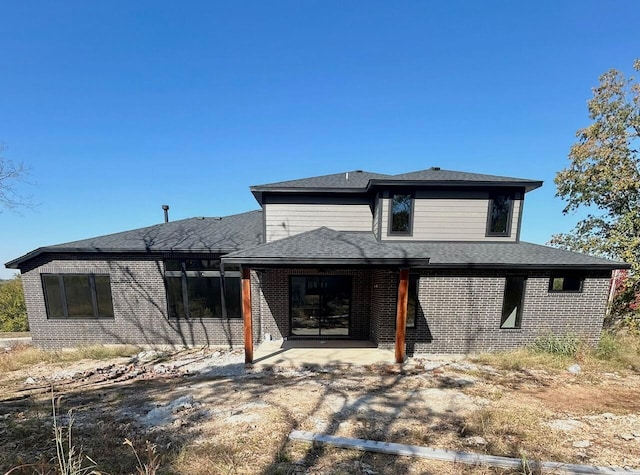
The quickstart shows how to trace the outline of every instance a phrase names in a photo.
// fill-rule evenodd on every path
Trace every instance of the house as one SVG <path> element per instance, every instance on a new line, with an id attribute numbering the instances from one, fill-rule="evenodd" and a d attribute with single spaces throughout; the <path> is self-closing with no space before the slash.
<path id="1" fill-rule="evenodd" d="M 395 348 L 397 361 L 403 361 L 405 353 L 442 352 L 459 353 L 508 349 L 525 345 L 544 333 L 575 333 L 595 344 L 601 331 L 612 270 L 630 267 L 623 263 L 520 241 L 525 194 L 543 185 L 541 181 L 434 169 L 396 175 L 355 171 L 250 187 L 261 209 L 221 218 L 197 217 L 80 241 L 39 248 L 6 264 L 22 273 L 33 343 L 49 348 L 101 343 L 200 345 L 244 345 L 247 362 L 253 359 L 253 346 L 264 339 L 366 339 L 381 348 Z"/>

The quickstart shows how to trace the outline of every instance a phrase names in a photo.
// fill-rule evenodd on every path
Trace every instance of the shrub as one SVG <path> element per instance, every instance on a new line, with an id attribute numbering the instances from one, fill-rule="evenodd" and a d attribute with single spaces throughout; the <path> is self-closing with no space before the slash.
<path id="1" fill-rule="evenodd" d="M 604 360 L 611 360 L 619 353 L 620 349 L 620 343 L 617 337 L 611 333 L 605 330 L 602 334 L 598 345 L 593 354 L 599 359 Z"/>
<path id="2" fill-rule="evenodd" d="M 28 323 L 27 314 L 22 285 L 20 276 L 16 276 L 14 279 L 0 284 L 0 332 L 16 332 L 28 330 Z"/>

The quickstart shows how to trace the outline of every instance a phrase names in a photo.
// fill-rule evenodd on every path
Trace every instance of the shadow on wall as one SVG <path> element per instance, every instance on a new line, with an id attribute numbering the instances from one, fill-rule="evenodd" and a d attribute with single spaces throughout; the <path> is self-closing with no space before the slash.
<path id="1" fill-rule="evenodd" d="M 169 233 L 157 228 L 148 229 L 134 239 L 142 241 L 146 253 L 128 253 L 115 254 L 94 246 L 91 253 L 84 255 L 75 254 L 65 259 L 63 272 L 71 273 L 70 268 L 74 260 L 96 261 L 95 272 L 109 272 L 110 278 L 115 319 L 85 321 L 78 328 L 78 344 L 94 342 L 133 344 L 190 346 L 195 345 L 224 345 L 231 347 L 242 340 L 242 319 L 203 318 L 183 319 L 168 318 L 167 291 L 165 284 L 163 257 L 178 258 L 219 259 L 221 245 L 237 245 L 237 236 L 233 233 L 212 244 L 188 227 L 178 226 Z M 158 250 L 163 249 L 179 249 L 179 251 L 169 253 Z M 92 269 L 91 264 L 83 266 L 83 273 L 87 267 Z M 55 255 L 50 255 L 49 260 L 56 260 Z M 82 334 L 86 335 L 86 341 L 82 340 Z"/>

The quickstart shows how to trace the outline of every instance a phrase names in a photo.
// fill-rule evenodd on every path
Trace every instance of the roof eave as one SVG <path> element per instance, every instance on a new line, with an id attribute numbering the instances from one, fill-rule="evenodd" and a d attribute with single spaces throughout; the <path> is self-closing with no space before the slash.
<path id="1" fill-rule="evenodd" d="M 63 254 L 97 255 L 120 254 L 160 255 L 168 253 L 177 254 L 226 254 L 240 250 L 236 248 L 186 249 L 175 248 L 157 249 L 135 249 L 117 248 L 89 249 L 85 248 L 63 247 L 50 248 L 42 247 L 28 253 L 4 264 L 7 269 L 20 269 L 22 265 L 44 254 L 58 255 Z"/>
<path id="2" fill-rule="evenodd" d="M 501 269 L 524 270 L 552 270 L 556 269 L 567 270 L 581 270 L 585 271 L 592 270 L 604 270 L 627 269 L 632 267 L 625 263 L 619 263 L 613 262 L 610 264 L 606 263 L 600 264 L 532 264 L 504 263 L 456 263 L 452 264 L 442 263 L 434 263 L 429 265 L 429 268 L 446 269 Z"/>
<path id="3" fill-rule="evenodd" d="M 543 185 L 543 181 L 489 181 L 447 180 L 406 180 L 372 179 L 367 186 L 367 190 L 380 187 L 414 187 L 425 186 L 448 187 L 483 187 L 520 188 L 524 187 L 526 192 L 537 189 Z"/>
<path id="4" fill-rule="evenodd" d="M 291 265 L 300 266 L 330 266 L 341 267 L 364 266 L 389 266 L 428 267 L 430 259 L 426 258 L 409 259 L 405 258 L 319 258 L 306 257 L 302 258 L 278 257 L 222 257 L 222 262 L 226 264 L 251 265 L 274 267 Z"/>
<path id="5" fill-rule="evenodd" d="M 344 188 L 330 187 L 261 187 L 250 187 L 251 192 L 261 206 L 263 203 L 263 197 L 265 193 L 280 193 L 289 194 L 318 193 L 327 194 L 331 193 L 344 194 L 366 194 L 369 188 L 365 187 Z"/>

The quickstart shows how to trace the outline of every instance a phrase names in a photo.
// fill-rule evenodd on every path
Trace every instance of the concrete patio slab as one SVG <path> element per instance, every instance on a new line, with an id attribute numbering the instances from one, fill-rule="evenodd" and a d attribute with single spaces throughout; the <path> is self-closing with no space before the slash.
<path id="1" fill-rule="evenodd" d="M 263 342 L 256 350 L 254 357 L 254 366 L 262 367 L 283 366 L 291 367 L 312 366 L 324 367 L 331 366 L 356 365 L 393 364 L 395 355 L 393 351 L 377 348 L 373 343 L 366 341 L 338 340 L 293 340 L 287 341 L 278 340 Z"/>

